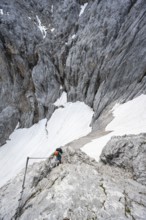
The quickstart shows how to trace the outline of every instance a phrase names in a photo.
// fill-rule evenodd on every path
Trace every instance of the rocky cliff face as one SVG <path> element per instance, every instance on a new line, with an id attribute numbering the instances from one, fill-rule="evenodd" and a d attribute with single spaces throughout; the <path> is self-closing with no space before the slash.
<path id="1" fill-rule="evenodd" d="M 67 92 L 69 101 L 82 100 L 93 108 L 95 112 L 92 125 L 94 129 L 98 129 L 104 126 L 101 122 L 102 114 L 117 100 L 123 102 L 132 98 L 146 91 L 146 51 L 145 47 L 146 41 L 145 37 L 146 29 L 146 4 L 145 0 L 132 1 L 130 0 L 119 1 L 108 0 L 104 1 L 96 0 L 85 1 L 73 0 L 45 0 L 41 1 L 33 0 L 29 1 L 25 0 L 21 1 L 15 0 L 1 0 L 0 5 L 0 107 L 0 117 L 3 118 L 6 111 L 9 111 L 9 123 L 5 124 L 5 119 L 0 121 L 1 130 L 0 135 L 1 144 L 3 144 L 18 122 L 20 127 L 29 127 L 40 119 L 51 115 L 54 110 L 53 102 L 59 97 L 63 90 Z M 80 10 L 82 5 L 86 6 L 82 15 Z M 7 130 L 7 135 L 4 131 Z"/>
<path id="2" fill-rule="evenodd" d="M 35 164 L 31 167 L 29 169 L 27 173 L 25 187 L 21 201 L 19 201 L 22 181 L 23 177 L 23 172 L 19 174 L 16 178 L 1 189 L 0 194 L 0 219 L 7 220 L 14 219 L 25 220 L 29 219 L 64 220 L 66 218 L 70 220 L 108 220 L 127 220 L 125 219 L 145 220 L 146 212 L 146 187 L 132 179 L 132 173 L 126 171 L 122 169 L 100 164 L 91 159 L 79 150 L 74 150 L 69 147 L 64 149 L 63 163 L 55 168 L 51 159 L 39 164 Z M 126 143 L 130 137 L 125 138 Z M 122 160 L 126 159 L 126 155 L 124 155 Z"/>
<path id="3" fill-rule="evenodd" d="M 55 108 L 53 104 L 63 91 L 67 92 L 68 101 L 83 101 L 94 109 L 94 115 L 92 123 L 93 130 L 102 129 L 109 119 L 108 111 L 115 102 L 124 102 L 146 92 L 146 40 L 145 36 L 146 30 L 146 0 L 103 0 L 41 0 L 0 0 L 0 145 L 3 145 L 18 123 L 20 127 L 28 127 L 44 117 L 50 117 Z M 24 192 L 21 200 L 19 201 L 23 176 L 23 172 L 11 181 L 0 190 L 0 220 L 17 219 L 26 220 L 33 219 L 65 220 L 65 218 L 76 220 L 115 220 L 145 220 L 146 212 L 146 186 L 145 158 L 146 138 L 144 133 L 138 136 L 115 137 L 110 141 L 102 152 L 101 159 L 104 163 L 97 163 L 79 150 L 74 150 L 68 147 L 64 149 L 63 163 L 55 168 L 50 160 L 34 165 L 28 169 Z"/>

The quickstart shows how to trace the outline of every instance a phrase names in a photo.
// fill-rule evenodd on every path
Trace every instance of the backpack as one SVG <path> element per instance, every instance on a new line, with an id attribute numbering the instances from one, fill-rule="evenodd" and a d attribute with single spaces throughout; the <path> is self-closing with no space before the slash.
<path id="1" fill-rule="evenodd" d="M 56 151 L 60 152 L 62 155 L 63 152 L 61 148 L 56 148 Z"/>

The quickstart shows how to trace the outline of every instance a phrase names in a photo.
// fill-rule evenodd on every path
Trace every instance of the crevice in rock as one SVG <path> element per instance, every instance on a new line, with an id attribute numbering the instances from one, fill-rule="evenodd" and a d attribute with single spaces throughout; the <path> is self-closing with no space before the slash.
<path id="1" fill-rule="evenodd" d="M 106 188 L 104 186 L 102 182 L 100 185 L 100 186 L 103 190 L 104 194 L 107 196 Z"/>
<path id="2" fill-rule="evenodd" d="M 128 204 L 127 197 L 127 193 L 126 195 L 125 189 L 123 193 L 125 202 L 124 206 L 125 208 L 125 215 L 128 219 L 128 215 L 130 215 L 132 219 L 132 220 L 136 220 L 132 214 L 131 215 L 131 210 Z"/>
<path id="3" fill-rule="evenodd" d="M 146 208 L 146 204 L 145 206 L 143 203 L 138 202 L 134 200 L 131 201 L 137 204 Z"/>
<path id="4" fill-rule="evenodd" d="M 105 199 L 102 203 L 102 205 L 104 209 L 105 210 L 106 210 L 105 205 L 106 200 Z"/>
<path id="5" fill-rule="evenodd" d="M 130 0 L 131 3 L 128 9 L 127 14 L 129 14 L 134 5 L 137 3 L 137 0 Z"/>
<path id="6" fill-rule="evenodd" d="M 20 220 L 19 219 L 26 209 L 28 209 L 28 205 L 24 210 L 25 205 L 32 199 L 35 197 L 36 197 L 37 193 L 38 195 L 40 190 L 37 190 L 37 191 L 33 193 L 27 198 L 23 204 L 22 206 L 21 204 L 21 206 L 17 208 L 16 212 L 12 218 L 12 219 L 16 220 Z M 32 205 L 29 205 L 29 209 L 31 206 Z"/>
<path id="7" fill-rule="evenodd" d="M 141 83 L 143 79 L 146 75 L 146 71 L 145 70 L 141 77 L 138 81 L 138 83 Z"/>
<path id="8" fill-rule="evenodd" d="M 16 213 L 14 215 L 14 220 L 16 220 L 20 218 L 25 211 L 27 209 L 32 207 L 32 206 L 30 203 L 27 207 L 26 204 L 28 203 L 34 198 L 42 192 L 42 190 L 43 189 L 39 188 L 34 192 L 24 201 L 23 205 L 22 205 L 19 207 L 18 208 L 16 211 Z M 59 178 L 59 176 L 57 176 L 51 183 L 47 189 L 50 189 L 56 182 Z M 61 179 L 61 180 L 65 178 L 65 177 L 64 175 Z M 41 178 L 38 183 L 42 180 Z M 37 186 L 38 185 L 35 185 L 35 189 Z M 46 176 L 42 177 L 45 178 L 45 177 Z"/>

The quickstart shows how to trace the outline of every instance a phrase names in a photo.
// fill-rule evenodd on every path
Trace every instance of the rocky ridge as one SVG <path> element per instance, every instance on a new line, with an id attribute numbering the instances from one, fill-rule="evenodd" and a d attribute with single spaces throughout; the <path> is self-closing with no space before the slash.
<path id="1" fill-rule="evenodd" d="M 63 163 L 57 167 L 52 158 L 38 164 L 34 164 L 29 168 L 27 173 L 25 187 L 20 207 L 18 207 L 23 176 L 24 172 L 20 173 L 15 179 L 3 187 L 0 191 L 0 215 L 0 219 L 6 220 L 13 219 L 22 219 L 20 220 L 31 219 L 63 220 L 66 218 L 74 220 L 78 219 L 83 220 L 99 219 L 104 220 L 113 220 L 115 219 L 124 220 L 128 219 L 133 220 L 145 220 L 146 212 L 146 187 L 133 179 L 133 174 L 128 169 L 126 170 L 117 167 L 106 165 L 102 163 L 98 163 L 79 150 L 75 150 L 68 146 L 64 148 Z M 127 148 L 129 147 L 128 142 L 131 137 L 127 137 Z M 109 152 L 105 151 L 103 155 L 109 155 Z M 125 154 L 122 160 L 127 159 Z M 136 143 L 141 147 L 140 141 Z M 119 145 L 119 152 L 120 150 L 120 143 Z"/>

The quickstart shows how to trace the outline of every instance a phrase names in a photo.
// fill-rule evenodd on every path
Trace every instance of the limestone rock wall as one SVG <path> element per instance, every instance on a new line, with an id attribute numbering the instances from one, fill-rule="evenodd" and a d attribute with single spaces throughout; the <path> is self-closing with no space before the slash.
<path id="1" fill-rule="evenodd" d="M 134 97 L 146 92 L 146 47 L 145 49 L 146 41 L 145 35 L 146 31 L 146 0 L 116 0 L 118 1 L 108 0 L 103 1 L 97 0 L 82 1 L 76 0 L 45 0 L 41 1 L 35 0 L 28 1 L 8 0 L 1 0 L 0 5 L 0 89 L 0 113 L 2 118 L 3 110 L 9 106 L 14 107 L 18 110 L 19 115 L 12 127 L 19 121 L 20 127 L 29 127 L 42 118 L 47 116 L 55 100 L 61 95 L 62 91 L 66 91 L 70 102 L 78 100 L 83 101 L 92 107 L 95 112 L 92 123 L 93 129 L 99 129 L 103 126 L 99 122 L 102 116 L 104 110 L 106 112 L 115 101 L 124 102 Z M 80 15 L 81 5 L 88 3 L 83 13 Z M 10 118 L 8 127 L 14 119 Z"/>

